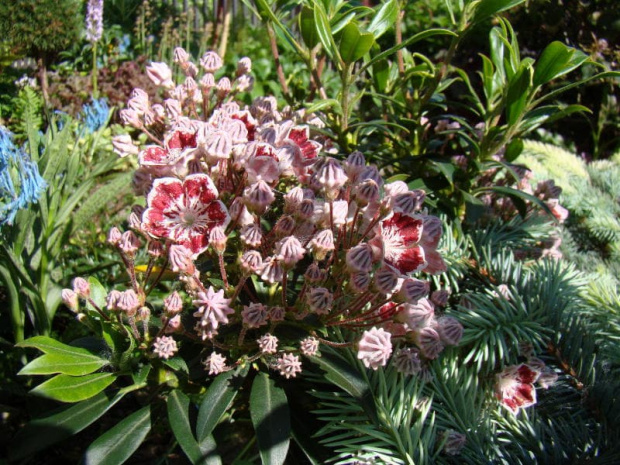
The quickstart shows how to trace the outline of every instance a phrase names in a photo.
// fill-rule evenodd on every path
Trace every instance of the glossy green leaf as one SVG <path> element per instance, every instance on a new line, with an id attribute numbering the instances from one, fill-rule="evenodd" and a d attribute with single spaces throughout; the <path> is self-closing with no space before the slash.
<path id="1" fill-rule="evenodd" d="M 189 373 L 189 369 L 186 362 L 181 356 L 176 356 L 169 359 L 163 361 L 164 364 L 169 367 L 176 371 L 179 371 L 185 373 Z"/>
<path id="2" fill-rule="evenodd" d="M 80 356 L 94 360 L 101 360 L 101 358 L 93 354 L 85 348 L 71 346 L 46 336 L 37 336 L 27 339 L 15 345 L 18 347 L 24 347 L 35 348 L 47 354 L 54 354 L 60 356 Z"/>
<path id="3" fill-rule="evenodd" d="M 548 214 L 552 218 L 554 218 L 553 214 L 547 205 L 542 200 L 537 197 L 520 190 L 503 186 L 490 186 L 492 187 L 478 189 L 481 191 L 491 191 L 501 195 L 509 196 L 517 208 L 521 216 L 525 217 L 527 213 L 527 206 L 526 201 L 536 205 Z"/>
<path id="4" fill-rule="evenodd" d="M 151 428 L 151 419 L 150 406 L 147 406 L 132 414 L 117 424 L 93 442 L 88 448 L 83 459 L 84 463 L 90 465 L 119 465 L 123 463 L 135 452 L 146 437 Z"/>
<path id="5" fill-rule="evenodd" d="M 115 380 L 115 376 L 111 373 L 97 373 L 83 376 L 70 376 L 62 374 L 56 376 L 34 388 L 30 393 L 39 395 L 63 402 L 73 403 L 88 399 L 101 392 Z"/>
<path id="6" fill-rule="evenodd" d="M 20 370 L 19 375 L 41 375 L 54 374 L 58 373 L 75 376 L 80 376 L 93 373 L 110 362 L 104 359 L 98 358 L 93 359 L 93 356 L 76 355 L 72 354 L 58 355 L 60 354 L 45 354 L 32 361 Z"/>
<path id="7" fill-rule="evenodd" d="M 335 99 L 327 99 L 323 100 L 319 100 L 318 102 L 314 103 L 306 108 L 307 113 L 314 113 L 328 108 L 332 108 L 336 114 L 342 114 L 342 110 L 341 105 L 339 101 Z"/>
<path id="8" fill-rule="evenodd" d="M 242 369 L 223 373 L 217 376 L 210 385 L 205 394 L 199 409 L 196 430 L 196 435 L 198 442 L 202 442 L 210 435 L 232 403 L 239 390 L 239 385 L 247 373 L 247 369 Z"/>
<path id="9" fill-rule="evenodd" d="M 507 162 L 512 162 L 522 153 L 524 145 L 523 140 L 519 138 L 512 140 L 506 147 L 504 157 Z"/>
<path id="10" fill-rule="evenodd" d="M 522 134 L 531 131 L 543 124 L 547 124 L 560 119 L 570 114 L 580 112 L 591 113 L 590 109 L 581 105 L 570 105 L 566 106 L 552 105 L 537 108 L 527 113 L 524 117 L 519 127 Z"/>
<path id="11" fill-rule="evenodd" d="M 199 444 L 203 459 L 202 465 L 222 465 L 222 461 L 220 457 L 217 453 L 217 445 L 213 436 L 211 435 L 204 440 Z"/>
<path id="12" fill-rule="evenodd" d="M 374 420 L 378 421 L 377 416 L 376 407 L 370 387 L 357 368 L 351 365 L 338 354 L 323 349 L 321 357 L 308 357 L 314 362 L 320 366 L 325 372 L 325 378 L 341 389 L 357 399 L 363 407 L 369 417 Z"/>
<path id="13" fill-rule="evenodd" d="M 291 429 L 288 402 L 284 390 L 276 385 L 274 381 L 265 373 L 258 373 L 253 383 L 250 398 L 250 412 L 257 438 L 261 458 L 263 465 L 279 465 L 284 463 L 289 448 Z"/>
<path id="14" fill-rule="evenodd" d="M 369 52 L 375 40 L 373 34 L 366 32 L 361 32 L 356 23 L 351 22 L 343 29 L 340 44 L 340 53 L 342 58 L 345 63 L 352 63 L 362 58 L 365 54 Z"/>
<path id="15" fill-rule="evenodd" d="M 299 23 L 299 27 L 303 40 L 307 47 L 311 49 L 315 47 L 319 43 L 319 38 L 314 17 L 313 9 L 306 6 L 305 5 L 302 9 L 298 19 Z"/>
<path id="16" fill-rule="evenodd" d="M 509 127 L 515 125 L 519 119 L 523 116 L 523 112 L 525 111 L 528 98 L 530 96 L 532 83 L 532 68 L 528 66 L 522 66 L 510 81 L 506 99 L 506 116 Z"/>
<path id="17" fill-rule="evenodd" d="M 337 55 L 337 50 L 326 13 L 322 5 L 318 2 L 314 2 L 313 15 L 314 15 L 315 27 L 319 38 L 326 52 L 332 59 L 336 59 Z"/>
<path id="18" fill-rule="evenodd" d="M 373 35 L 375 39 L 377 39 L 393 26 L 397 19 L 399 14 L 399 4 L 398 0 L 391 0 L 383 4 L 372 20 L 367 29 Z"/>
<path id="19" fill-rule="evenodd" d="M 106 304 L 107 291 L 100 283 L 97 279 L 93 277 L 89 277 L 88 281 L 90 285 L 90 298 L 100 309 L 104 309 Z M 87 302 L 86 306 L 91 310 L 95 310 L 91 304 Z"/>
<path id="20" fill-rule="evenodd" d="M 173 433 L 179 444 L 189 460 L 194 464 L 203 462 L 202 452 L 193 434 L 190 423 L 189 412 L 190 403 L 188 398 L 184 393 L 179 390 L 173 390 L 168 397 L 167 402 L 167 409 L 169 422 Z"/>
<path id="21" fill-rule="evenodd" d="M 473 23 L 478 23 L 496 14 L 514 7 L 526 1 L 524 0 L 482 0 L 477 6 L 474 14 Z"/>
<path id="22" fill-rule="evenodd" d="M 331 27 L 332 33 L 334 35 L 341 31 L 344 27 L 348 25 L 356 16 L 355 12 L 349 12 L 341 18 L 335 21 L 332 19 Z"/>
<path id="23" fill-rule="evenodd" d="M 539 86 L 570 72 L 583 64 L 589 58 L 586 54 L 573 48 L 569 47 L 558 41 L 555 41 L 548 45 L 543 51 L 540 57 L 536 63 L 533 81 L 535 86 Z"/>
<path id="24" fill-rule="evenodd" d="M 36 419 L 25 425 L 12 440 L 9 450 L 9 460 L 16 460 L 26 457 L 51 445 L 75 435 L 96 421 L 102 416 L 124 396 L 120 394 L 111 399 L 105 393 L 101 393 L 92 398 L 66 408 L 62 411 L 42 418 Z"/>

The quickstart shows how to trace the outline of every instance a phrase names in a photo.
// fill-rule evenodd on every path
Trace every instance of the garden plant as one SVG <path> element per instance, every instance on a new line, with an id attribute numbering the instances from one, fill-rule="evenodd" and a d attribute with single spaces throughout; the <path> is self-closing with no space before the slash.
<path id="1" fill-rule="evenodd" d="M 620 147 L 617 140 L 618 48 L 614 26 L 604 18 L 615 9 L 603 1 L 594 16 L 531 50 L 534 40 L 519 34 L 524 15 L 545 19 L 535 2 L 508 0 L 343 1 L 339 0 L 63 1 L 58 6 L 83 13 L 83 26 L 61 17 L 48 2 L 22 0 L 0 6 L 0 270 L 2 453 L 8 463 L 376 464 L 613 463 L 620 461 L 620 295 Z M 43 33 L 32 28 L 35 21 L 52 21 Z M 567 13 L 586 11 L 591 7 L 578 2 Z M 582 122 L 583 134 L 574 135 L 574 121 Z"/>

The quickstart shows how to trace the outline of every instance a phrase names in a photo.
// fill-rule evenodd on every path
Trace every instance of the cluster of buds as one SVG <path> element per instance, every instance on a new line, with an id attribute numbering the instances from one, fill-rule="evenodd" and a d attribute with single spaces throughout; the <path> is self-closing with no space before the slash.
<path id="1" fill-rule="evenodd" d="M 108 241 L 119 249 L 130 276 L 138 308 L 150 308 L 146 298 L 150 291 L 135 276 L 136 249 L 143 243 L 149 252 L 144 282 L 153 287 L 166 269 L 178 274 L 178 288 L 188 294 L 185 302 L 177 295 L 175 305 L 165 304 L 161 314 L 162 326 L 155 340 L 155 355 L 165 358 L 177 351 L 171 337 L 200 341 L 204 346 L 208 373 L 216 374 L 248 361 L 261 359 L 288 379 L 301 371 L 301 356 L 319 355 L 320 344 L 354 346 L 362 363 L 375 370 L 391 360 L 404 373 L 417 374 L 448 345 L 458 344 L 464 330 L 457 319 L 434 313 L 446 304 L 448 294 L 440 289 L 432 293 L 424 274 L 444 273 L 446 265 L 438 250 L 442 229 L 442 221 L 423 210 L 425 192 L 411 189 L 402 181 L 386 183 L 376 165 L 368 165 L 362 152 L 353 152 L 343 162 L 330 156 L 337 152 L 329 139 L 314 136 L 313 128 L 321 124 L 318 117 L 288 108 L 279 111 L 274 97 L 259 97 L 249 106 L 241 106 L 234 98 L 251 85 L 251 62 L 247 57 L 239 61 L 235 78 L 215 77 L 223 62 L 215 52 L 207 52 L 196 66 L 183 49 L 175 49 L 175 62 L 185 75 L 184 82 L 176 86 L 169 65 L 154 62 L 146 71 L 167 97 L 162 105 L 150 105 L 150 96 L 136 88 L 121 115 L 126 124 L 144 132 L 154 144 L 139 149 L 128 136 L 119 136 L 114 145 L 121 156 L 136 154 L 139 167 L 132 182 L 136 191 L 146 197 L 146 207 L 134 207 L 129 222 L 131 230 L 123 233 L 114 228 Z M 347 328 L 356 340 L 330 341 L 331 328 Z M 194 334 L 187 332 L 179 318 L 185 305 L 194 319 Z M 152 337 L 146 328 L 140 337 L 148 342 Z"/>

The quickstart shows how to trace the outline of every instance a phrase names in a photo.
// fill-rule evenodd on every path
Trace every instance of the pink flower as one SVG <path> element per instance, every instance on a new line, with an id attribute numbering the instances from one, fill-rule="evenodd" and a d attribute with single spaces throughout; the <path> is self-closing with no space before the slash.
<path id="1" fill-rule="evenodd" d="M 372 241 L 373 245 L 378 245 L 383 251 L 384 261 L 397 269 L 402 273 L 410 273 L 424 269 L 427 265 L 423 248 L 418 245 L 422 235 L 423 221 L 405 214 L 396 213 L 389 218 L 380 223 L 380 233 Z"/>
<path id="2" fill-rule="evenodd" d="M 155 339 L 153 346 L 153 350 L 154 354 L 158 357 L 166 360 L 174 355 L 178 350 L 176 342 L 172 337 L 168 336 L 162 336 Z"/>
<path id="3" fill-rule="evenodd" d="M 540 375 L 539 371 L 533 369 L 527 364 L 509 366 L 496 376 L 496 396 L 504 406 L 508 408 L 511 412 L 516 413 L 519 408 L 524 408 L 536 404 L 536 392 L 533 383 L 537 381 Z"/>
<path id="4" fill-rule="evenodd" d="M 174 87 L 174 83 L 172 81 L 172 72 L 167 64 L 162 62 L 153 62 L 145 68 L 148 76 L 155 85 L 164 87 L 170 89 Z"/>
<path id="5" fill-rule="evenodd" d="M 319 340 L 313 337 L 307 337 L 300 342 L 300 349 L 302 353 L 307 356 L 313 356 L 317 353 L 319 345 Z"/>
<path id="6" fill-rule="evenodd" d="M 374 327 L 370 330 L 364 332 L 361 339 L 358 344 L 358 352 L 357 356 L 364 364 L 368 368 L 376 370 L 381 366 L 385 366 L 392 352 L 391 334 L 383 329 Z"/>
<path id="7" fill-rule="evenodd" d="M 257 340 L 261 353 L 266 354 L 275 354 L 277 351 L 278 338 L 268 333 Z"/>
<path id="8" fill-rule="evenodd" d="M 224 324 L 228 323 L 228 315 L 233 314 L 234 310 L 229 306 L 231 299 L 224 298 L 224 290 L 222 289 L 216 293 L 211 285 L 206 292 L 199 292 L 196 299 L 192 303 L 198 307 L 198 310 L 192 315 L 200 319 L 199 325 L 202 327 L 209 327 L 217 330 L 220 323 Z"/>
<path id="9" fill-rule="evenodd" d="M 226 358 L 220 354 L 213 352 L 205 361 L 204 363 L 209 372 L 210 375 L 216 375 L 226 370 Z"/>
<path id="10" fill-rule="evenodd" d="M 186 247 L 196 256 L 206 250 L 209 244 L 209 233 L 216 226 L 226 227 L 230 219 L 225 206 L 221 201 L 217 200 L 218 192 L 210 177 L 204 174 L 195 174 L 187 177 L 184 181 L 174 178 L 164 178 L 156 179 L 152 189 L 147 198 L 148 207 L 143 214 L 143 230 L 155 238 L 166 238 Z"/>
<path id="11" fill-rule="evenodd" d="M 258 303 L 250 303 L 250 306 L 245 306 L 241 314 L 244 324 L 249 328 L 257 328 L 267 323 L 268 316 L 268 312 L 266 307 L 262 304 Z"/>
<path id="12" fill-rule="evenodd" d="M 291 353 L 284 353 L 277 361 L 277 367 L 281 375 L 287 378 L 296 377 L 296 375 L 302 371 L 301 367 L 301 363 L 298 356 L 296 356 Z"/>

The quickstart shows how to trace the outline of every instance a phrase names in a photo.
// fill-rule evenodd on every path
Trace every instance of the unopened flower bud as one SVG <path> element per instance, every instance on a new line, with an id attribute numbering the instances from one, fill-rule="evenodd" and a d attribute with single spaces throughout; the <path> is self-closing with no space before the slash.
<path id="1" fill-rule="evenodd" d="M 226 248 L 227 241 L 227 237 L 224 230 L 221 226 L 215 226 L 211 231 L 209 235 L 209 245 L 211 245 L 218 255 L 222 255 Z"/>
<path id="2" fill-rule="evenodd" d="M 250 247 L 257 247 L 261 244 L 263 237 L 262 231 L 260 225 L 255 223 L 246 226 L 241 229 L 240 236 L 241 241 L 245 244 Z"/>
<path id="3" fill-rule="evenodd" d="M 222 60 L 218 54 L 214 51 L 208 51 L 202 56 L 200 60 L 200 64 L 207 73 L 213 73 L 220 69 L 223 65 Z"/>
<path id="4" fill-rule="evenodd" d="M 179 272 L 184 273 L 190 275 L 194 275 L 195 268 L 193 263 L 192 254 L 190 250 L 183 246 L 174 244 L 170 247 L 169 252 L 169 258 L 172 269 L 175 272 Z"/>
<path id="5" fill-rule="evenodd" d="M 229 78 L 225 77 L 223 77 L 217 82 L 216 89 L 216 93 L 219 99 L 223 99 L 224 98 L 230 93 L 232 86 Z"/>
<path id="6" fill-rule="evenodd" d="M 83 278 L 79 277 L 74 279 L 73 284 L 73 289 L 76 294 L 80 297 L 86 299 L 90 298 L 90 284 Z"/>
<path id="7" fill-rule="evenodd" d="M 175 291 L 163 300 L 164 310 L 168 316 L 172 316 L 182 312 L 183 302 L 179 293 Z"/>
<path id="8" fill-rule="evenodd" d="M 346 172 L 350 179 L 354 180 L 357 176 L 362 170 L 366 163 L 364 156 L 361 152 L 355 151 L 349 155 L 347 159 L 344 163 L 344 168 Z"/>
<path id="9" fill-rule="evenodd" d="M 434 308 L 432 304 L 428 299 L 422 298 L 414 304 L 404 304 L 403 309 L 397 317 L 398 320 L 406 323 L 410 329 L 422 328 L 430 325 L 434 317 Z"/>
<path id="10" fill-rule="evenodd" d="M 154 240 L 150 240 L 148 244 L 148 249 L 147 251 L 149 255 L 155 258 L 158 258 L 164 255 L 164 247 L 162 243 L 158 241 Z"/>
<path id="11" fill-rule="evenodd" d="M 174 63 L 181 64 L 187 62 L 190 58 L 189 54 L 184 48 L 180 47 L 176 47 L 174 50 L 173 55 L 173 59 Z"/>
<path id="12" fill-rule="evenodd" d="M 298 210 L 301 203 L 304 199 L 304 190 L 299 186 L 295 186 L 297 187 L 292 188 L 288 193 L 284 195 L 284 210 L 288 213 L 292 213 Z"/>
<path id="13" fill-rule="evenodd" d="M 118 228 L 116 227 L 112 227 L 108 233 L 107 242 L 113 246 L 117 246 L 121 240 L 122 234 Z"/>
<path id="14" fill-rule="evenodd" d="M 420 209 L 424 202 L 426 193 L 423 191 L 418 189 L 416 190 L 397 194 L 391 197 L 391 207 L 395 213 L 411 214 Z"/>
<path id="15" fill-rule="evenodd" d="M 427 326 L 416 331 L 414 339 L 422 354 L 429 359 L 435 359 L 444 350 L 444 345 L 437 331 L 432 328 Z"/>
<path id="16" fill-rule="evenodd" d="M 257 272 L 262 266 L 262 258 L 260 252 L 253 250 L 251 250 L 246 252 L 241 256 L 240 261 L 240 266 L 244 273 L 248 274 Z"/>
<path id="17" fill-rule="evenodd" d="M 252 63 L 251 59 L 247 57 L 243 57 L 238 61 L 237 68 L 237 75 L 241 75 L 251 73 Z"/>
<path id="18" fill-rule="evenodd" d="M 207 92 L 211 89 L 215 87 L 215 79 L 212 73 L 207 73 L 200 79 L 199 83 L 204 92 Z"/>
<path id="19" fill-rule="evenodd" d="M 307 356 L 313 356 L 317 353 L 319 346 L 319 340 L 313 337 L 307 337 L 300 342 L 300 349 L 302 353 Z"/>
<path id="20" fill-rule="evenodd" d="M 216 375 L 225 371 L 226 371 L 226 358 L 220 354 L 213 352 L 205 361 L 204 363 L 209 372 L 210 375 Z"/>
<path id="21" fill-rule="evenodd" d="M 286 313 L 284 308 L 279 306 L 274 306 L 276 307 L 271 307 L 269 310 L 269 320 L 273 322 L 285 321 L 284 320 L 285 316 L 285 312 Z"/>
<path id="22" fill-rule="evenodd" d="M 124 125 L 130 126 L 136 128 L 141 128 L 143 125 L 142 121 L 140 117 L 136 111 L 131 109 L 122 109 L 119 113 L 121 120 Z"/>
<path id="23" fill-rule="evenodd" d="M 122 234 L 121 239 L 118 246 L 119 246 L 120 250 L 130 257 L 134 257 L 141 244 L 138 238 L 133 231 L 127 231 Z"/>
<path id="24" fill-rule="evenodd" d="M 168 336 L 162 336 L 155 339 L 153 346 L 153 353 L 158 357 L 166 360 L 173 356 L 178 350 L 176 342 L 172 337 Z"/>
<path id="25" fill-rule="evenodd" d="M 309 247 L 310 247 L 313 253 L 316 260 L 320 261 L 325 259 L 328 253 L 335 249 L 333 233 L 331 229 L 325 229 L 318 232 L 309 243 Z"/>
<path id="26" fill-rule="evenodd" d="M 306 270 L 304 277 L 308 283 L 313 284 L 323 281 L 325 279 L 326 273 L 322 270 L 319 267 L 316 263 L 312 263 Z"/>
<path id="27" fill-rule="evenodd" d="M 374 202 L 378 200 L 380 194 L 378 185 L 373 180 L 369 179 L 361 183 L 356 186 L 354 190 L 355 198 L 356 201 L 359 206 L 364 207 L 370 203 Z"/>
<path id="28" fill-rule="evenodd" d="M 139 88 L 135 88 L 132 92 L 129 99 L 127 103 L 129 109 L 133 110 L 139 115 L 144 115 L 149 109 L 149 97 L 147 93 L 143 90 Z"/>
<path id="29" fill-rule="evenodd" d="M 267 308 L 263 304 L 257 303 L 252 303 L 248 306 L 244 306 L 244 309 L 241 313 L 244 325 L 250 328 L 257 328 L 267 323 L 268 315 Z"/>
<path id="30" fill-rule="evenodd" d="M 111 290 L 106 297 L 106 306 L 110 311 L 114 311 L 119 309 L 118 306 L 118 301 L 121 296 L 121 292 L 117 290 Z"/>
<path id="31" fill-rule="evenodd" d="M 451 293 L 447 290 L 443 289 L 442 290 L 438 290 L 433 292 L 431 296 L 431 300 L 434 305 L 441 307 L 443 307 L 447 305 L 450 294 Z"/>
<path id="32" fill-rule="evenodd" d="M 183 331 L 183 327 L 181 319 L 181 315 L 176 315 L 168 320 L 167 323 L 165 330 L 164 329 L 165 334 L 170 334 Z"/>
<path id="33" fill-rule="evenodd" d="M 179 101 L 175 99 L 166 99 L 164 102 L 164 107 L 166 115 L 169 119 L 173 121 L 177 121 L 182 115 L 182 109 L 181 105 Z"/>
<path id="34" fill-rule="evenodd" d="M 78 294 L 74 291 L 70 289 L 62 289 L 61 295 L 63 302 L 69 309 L 75 312 L 78 310 L 79 303 Z"/>
<path id="35" fill-rule="evenodd" d="M 427 281 L 420 280 L 415 278 L 406 278 L 403 282 L 401 288 L 399 292 L 399 297 L 404 301 L 411 304 L 416 303 L 420 299 L 424 297 L 428 294 L 430 285 Z"/>
<path id="36" fill-rule="evenodd" d="M 295 229 L 296 223 L 292 216 L 288 215 L 283 215 L 276 223 L 273 230 L 276 236 L 276 237 L 280 238 L 291 235 Z"/>
<path id="37" fill-rule="evenodd" d="M 331 308 L 333 301 L 333 294 L 326 289 L 321 287 L 317 288 L 312 288 L 307 295 L 307 301 L 310 308 L 314 313 L 321 314 L 327 314 Z"/>
<path id="38" fill-rule="evenodd" d="M 277 352 L 278 338 L 268 333 L 257 340 L 259 347 L 260 351 L 264 354 L 274 354 Z"/>
<path id="39" fill-rule="evenodd" d="M 349 286 L 353 292 L 358 293 L 363 292 L 367 290 L 371 282 L 371 277 L 369 273 L 364 272 L 352 273 L 349 283 Z"/>
<path id="40" fill-rule="evenodd" d="M 137 294 L 131 289 L 130 289 L 121 293 L 121 294 L 118 298 L 116 305 L 118 309 L 124 310 L 128 316 L 135 316 L 137 309 L 141 306 Z"/>
<path id="41" fill-rule="evenodd" d="M 169 67 L 166 63 L 160 62 L 153 62 L 148 66 L 146 67 L 146 71 L 147 75 L 155 85 L 163 87 L 170 89 L 174 87 L 174 83 L 172 81 L 172 73 Z"/>
<path id="42" fill-rule="evenodd" d="M 297 212 L 299 217 L 304 220 L 308 220 L 313 217 L 315 209 L 315 203 L 313 199 L 304 199 L 301 203 Z"/>
<path id="43" fill-rule="evenodd" d="M 138 147 L 134 144 L 132 138 L 127 134 L 123 134 L 112 137 L 112 144 L 115 152 L 121 157 L 125 157 L 129 155 L 138 155 L 139 151 Z"/>
<path id="44" fill-rule="evenodd" d="M 463 334 L 463 327 L 459 321 L 452 317 L 448 316 L 443 316 L 439 318 L 438 317 L 437 322 L 436 329 L 440 336 L 442 341 L 447 345 L 453 346 L 458 344 L 462 338 Z"/>
<path id="45" fill-rule="evenodd" d="M 260 275 L 261 279 L 271 284 L 282 282 L 284 275 L 284 270 L 282 266 L 278 257 L 273 257 L 273 256 L 266 259 L 263 263 L 260 270 Z"/>
<path id="46" fill-rule="evenodd" d="M 400 286 L 401 280 L 398 275 L 394 269 L 390 267 L 384 266 L 375 272 L 374 279 L 375 288 L 382 294 L 387 295 L 397 292 Z"/>
<path id="47" fill-rule="evenodd" d="M 371 247 L 366 243 L 362 243 L 349 250 L 346 255 L 346 264 L 350 271 L 355 272 L 369 272 L 372 268 L 373 256 Z"/>
<path id="48" fill-rule="evenodd" d="M 277 367 L 280 372 L 280 374 L 288 379 L 295 376 L 302 371 L 301 364 L 299 357 L 294 355 L 291 353 L 284 353 L 277 361 Z"/>
<path id="49" fill-rule="evenodd" d="M 305 256 L 305 250 L 299 240 L 294 236 L 289 236 L 279 241 L 276 245 L 275 252 L 279 255 L 284 266 L 291 268 Z"/>
<path id="50" fill-rule="evenodd" d="M 249 210 L 259 214 L 264 213 L 268 206 L 275 200 L 275 196 L 272 190 L 265 181 L 260 180 L 245 189 L 243 195 L 244 201 Z"/>

